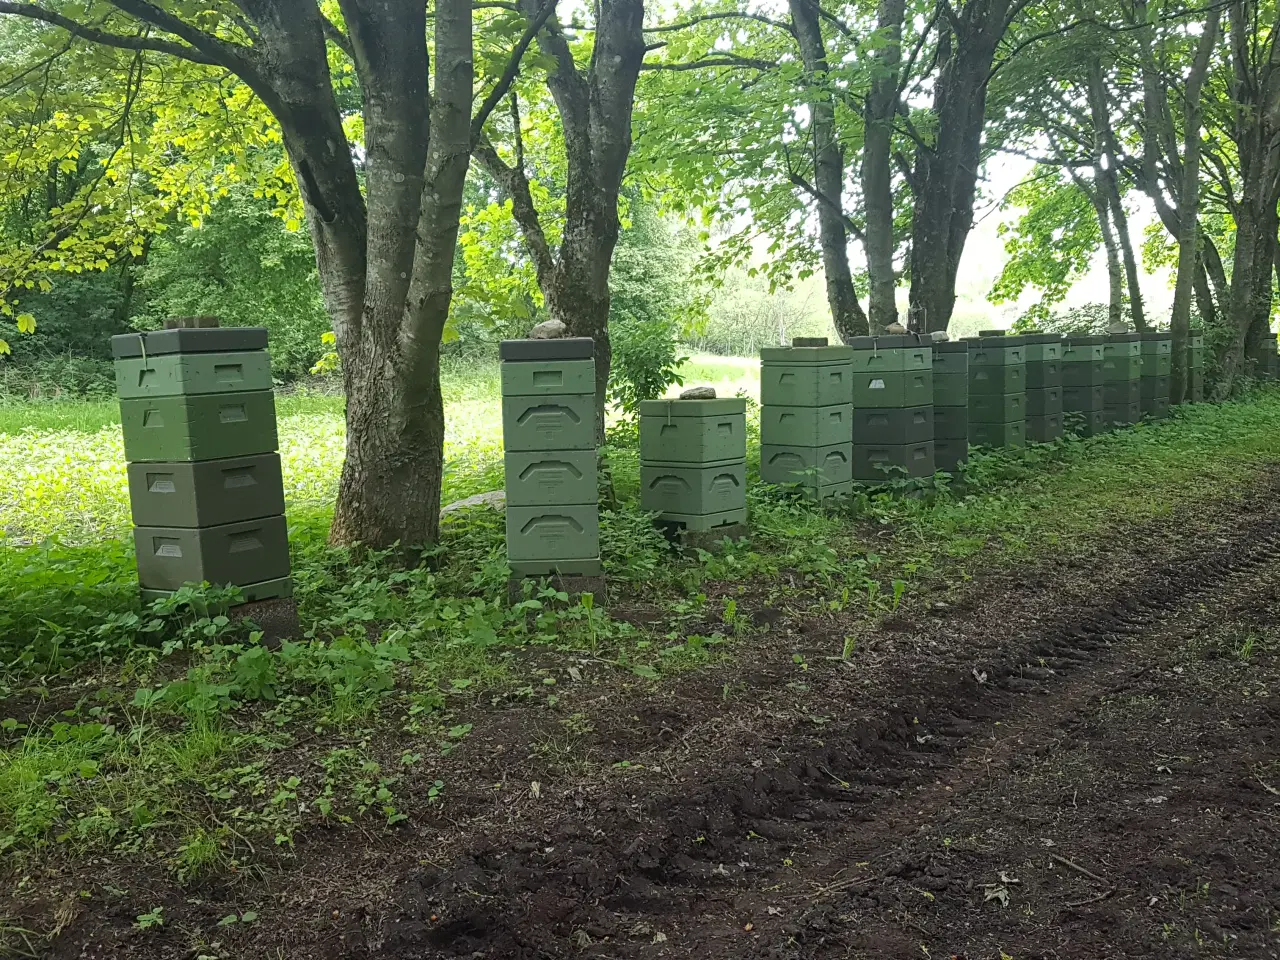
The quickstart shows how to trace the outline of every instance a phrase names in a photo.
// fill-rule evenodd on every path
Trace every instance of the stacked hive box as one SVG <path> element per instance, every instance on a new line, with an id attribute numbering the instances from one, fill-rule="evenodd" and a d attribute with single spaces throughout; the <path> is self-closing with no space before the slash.
<path id="1" fill-rule="evenodd" d="M 1062 376 L 1063 380 L 1062 397 L 1064 420 L 1080 419 L 1079 429 L 1083 436 L 1092 436 L 1105 431 L 1104 408 L 1103 352 L 1106 337 L 1097 335 L 1071 336 L 1064 338 Z"/>
<path id="2" fill-rule="evenodd" d="M 849 342 L 853 352 L 853 477 L 860 482 L 877 483 L 903 477 L 919 478 L 933 475 L 935 471 L 934 442 L 933 344 L 913 334 L 854 338 Z"/>
<path id="3" fill-rule="evenodd" d="M 291 596 L 290 564 L 267 335 L 263 328 L 184 328 L 112 337 L 112 345 L 121 413 L 139 578 L 145 601 L 164 596 L 191 582 L 238 586 L 246 600 L 257 601 Z"/>
<path id="4" fill-rule="evenodd" d="M 1171 374 L 1172 348 L 1171 333 L 1164 331 L 1141 333 L 1141 376 L 1140 383 L 1142 415 L 1157 419 L 1168 417 Z"/>
<path id="5" fill-rule="evenodd" d="M 704 532 L 746 521 L 745 424 L 745 398 L 647 400 L 640 403 L 640 446 L 641 508 L 659 513 L 659 520 L 680 525 L 688 531 Z"/>
<path id="6" fill-rule="evenodd" d="M 1141 349 L 1141 335 L 1137 333 L 1119 333 L 1106 335 L 1104 339 L 1103 352 L 1104 428 L 1136 424 L 1142 415 L 1141 394 L 1142 354 Z"/>
<path id="7" fill-rule="evenodd" d="M 934 456 L 936 469 L 954 473 L 968 457 L 969 396 L 968 345 L 963 342 L 938 342 L 933 345 Z"/>
<path id="8" fill-rule="evenodd" d="M 1026 413 L 1026 345 L 1023 337 L 998 335 L 1001 331 L 983 331 L 990 335 L 967 339 L 969 371 L 969 441 L 971 445 L 990 447 L 1021 447 L 1025 445 Z"/>
<path id="9" fill-rule="evenodd" d="M 508 562 L 514 577 L 551 575 L 598 576 L 603 572 L 599 553 L 598 488 L 596 474 L 595 385 L 593 342 L 589 337 L 545 340 L 510 340 L 500 343 L 503 431 L 505 453 L 506 533 Z"/>
<path id="10" fill-rule="evenodd" d="M 1185 402 L 1199 403 L 1204 400 L 1204 343 L 1203 330 L 1199 328 L 1192 328 L 1189 332 L 1187 343 L 1187 359 L 1188 379 L 1185 398 Z"/>
<path id="11" fill-rule="evenodd" d="M 1062 337 L 1055 334 L 1032 333 L 1023 337 L 1026 345 L 1026 441 L 1045 443 L 1061 437 L 1063 429 L 1062 388 Z"/>
<path id="12" fill-rule="evenodd" d="M 852 350 L 846 346 L 817 345 L 763 348 L 761 352 L 761 479 L 767 483 L 798 484 L 810 495 L 820 499 L 852 489 Z"/>

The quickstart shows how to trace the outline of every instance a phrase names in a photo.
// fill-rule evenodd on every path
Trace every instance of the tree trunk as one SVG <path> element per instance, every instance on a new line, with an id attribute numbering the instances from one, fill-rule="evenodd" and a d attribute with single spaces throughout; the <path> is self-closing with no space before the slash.
<path id="1" fill-rule="evenodd" d="M 1135 330 L 1144 331 L 1149 329 L 1146 317 L 1138 265 L 1132 243 L 1132 239 L 1127 216 L 1123 206 L 1113 169 L 1107 172 L 1106 180 L 1107 198 L 1121 252 L 1128 292 L 1130 316 Z"/>
<path id="2" fill-rule="evenodd" d="M 891 146 L 894 118 L 897 112 L 902 33 L 905 14 L 905 0 L 880 0 L 878 11 L 878 31 L 883 45 L 877 48 L 871 58 L 872 79 L 864 110 L 864 142 L 861 174 L 866 220 L 866 252 L 870 285 L 869 300 L 869 323 L 873 332 L 880 333 L 897 322 L 896 292 L 897 282 L 893 261 L 895 245 L 894 228 L 894 207 L 891 170 Z"/>
<path id="3" fill-rule="evenodd" d="M 915 191 L 912 230 L 909 325 L 918 332 L 946 331 L 954 308 L 959 264 L 973 220 L 973 203 L 980 163 L 988 82 L 996 48 L 1008 28 L 1009 0 L 970 0 L 958 15 L 940 20 L 940 29 L 946 30 L 938 44 L 939 73 L 935 86 L 933 113 L 937 131 L 933 145 L 918 143 L 912 180 Z"/>
<path id="4" fill-rule="evenodd" d="M 847 218 L 843 206 L 844 166 L 843 152 L 836 134 L 834 101 L 825 86 L 828 67 L 816 0 L 790 0 L 790 10 L 807 82 L 814 169 L 813 181 L 827 297 L 836 331 L 843 341 L 869 334 L 868 320 L 858 301 L 849 264 Z"/>
<path id="5" fill-rule="evenodd" d="M 1073 180 L 1089 199 L 1094 209 L 1104 247 L 1109 285 L 1108 324 L 1122 323 L 1123 311 L 1124 284 L 1115 234 L 1112 229 L 1110 211 L 1105 192 L 1105 172 L 1100 165 L 1095 167 L 1093 188 L 1073 170 L 1069 171 Z"/>
<path id="6" fill-rule="evenodd" d="M 1178 239 L 1178 263 L 1171 320 L 1172 346 L 1171 382 L 1169 399 L 1172 404 L 1183 403 L 1188 385 L 1187 342 L 1190 329 L 1190 317 L 1194 278 L 1197 265 L 1197 244 L 1199 221 L 1199 188 L 1201 120 L 1201 92 L 1217 36 L 1218 14 L 1216 10 L 1210 13 L 1202 31 L 1193 63 L 1184 89 L 1184 142 L 1182 162 L 1182 179 L 1179 194 L 1180 229 Z"/>

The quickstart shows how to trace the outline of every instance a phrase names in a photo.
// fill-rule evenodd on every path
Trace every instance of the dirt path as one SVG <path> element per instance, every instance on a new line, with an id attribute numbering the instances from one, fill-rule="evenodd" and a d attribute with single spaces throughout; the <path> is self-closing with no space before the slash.
<path id="1" fill-rule="evenodd" d="M 303 847 L 289 869 L 258 884 L 272 921 L 195 951 L 176 935 L 222 915 L 246 891 L 214 887 L 173 905 L 164 937 L 145 940 L 127 930 L 132 911 L 86 912 L 58 939 L 58 956 L 413 958 L 940 958 L 1280 957 L 1280 558 L 1280 477 L 1268 476 L 1240 506 L 1202 511 L 1112 539 L 1089 555 L 975 583 L 946 603 L 925 601 L 861 640 L 849 662 L 830 659 L 850 625 L 839 613 L 810 618 L 757 610 L 774 631 L 743 646 L 733 663 L 662 685 L 649 701 L 620 697 L 606 685 L 565 693 L 582 730 L 557 742 L 531 712 L 494 711 L 459 751 L 467 773 L 442 819 L 366 842 L 354 834 Z"/>
<path id="2" fill-rule="evenodd" d="M 886 663 L 865 662 L 771 694 L 744 716 L 697 731 L 700 747 L 668 752 L 665 777 L 631 793 L 613 792 L 472 849 L 462 865 L 404 875 L 394 903 L 373 907 L 357 939 L 335 954 L 386 957 L 1014 957 L 1279 956 L 1280 943 L 1280 635 L 1274 620 L 1280 576 L 1280 515 L 1268 489 L 1223 522 L 1154 532 L 1082 570 L 1069 565 L 1024 584 L 998 582 L 971 594 L 963 609 L 890 625 Z M 907 659 L 914 667 L 886 676 L 887 663 Z M 1236 654 L 1253 637 L 1250 661 Z"/>

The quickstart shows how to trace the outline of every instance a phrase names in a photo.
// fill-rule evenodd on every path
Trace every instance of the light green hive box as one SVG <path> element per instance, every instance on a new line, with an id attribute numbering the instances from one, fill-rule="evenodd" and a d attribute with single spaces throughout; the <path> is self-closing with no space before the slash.
<path id="1" fill-rule="evenodd" d="M 1072 343 L 1069 339 L 1064 342 L 1062 359 L 1068 363 L 1094 362 L 1103 360 L 1103 343 Z"/>
<path id="2" fill-rule="evenodd" d="M 597 503 L 589 504 L 540 506 L 508 506 L 506 513 L 506 537 L 508 557 L 514 569 L 517 562 L 586 561 L 597 560 L 599 556 L 599 521 Z"/>
<path id="3" fill-rule="evenodd" d="M 1142 355 L 1170 356 L 1172 352 L 1172 345 L 1171 338 L 1166 337 L 1159 339 L 1143 340 L 1140 344 Z"/>
<path id="4" fill-rule="evenodd" d="M 1025 344 L 1026 363 L 1042 363 L 1048 361 L 1057 361 L 1062 359 L 1063 349 L 1063 344 L 1060 340 L 1047 342 L 1033 342 Z"/>
<path id="5" fill-rule="evenodd" d="M 930 367 L 920 370 L 878 373 L 856 372 L 854 376 L 853 403 L 855 409 L 872 408 L 892 408 L 930 406 L 934 404 L 933 371 Z"/>
<path id="6" fill-rule="evenodd" d="M 826 407 L 801 407 L 767 406 L 761 408 L 760 419 L 761 442 L 766 444 L 783 445 L 825 446 L 848 441 L 852 435 L 853 404 L 842 404 Z"/>
<path id="7" fill-rule="evenodd" d="M 587 394 L 516 396 L 503 396 L 502 401 L 504 449 L 515 452 L 559 450 L 595 450 L 595 394 Z"/>
<path id="8" fill-rule="evenodd" d="M 981 366 L 1021 365 L 1027 361 L 1027 345 L 1015 342 L 1007 345 L 1001 345 L 997 342 L 994 346 L 972 344 L 969 349 L 968 360 L 971 373 L 974 366 Z M 995 341 L 999 338 L 989 338 Z"/>
<path id="9" fill-rule="evenodd" d="M 245 457 L 199 461 L 143 462 L 129 464 L 127 472 L 133 521 L 138 526 L 163 527 L 208 527 L 284 514 L 285 508 L 280 455 L 271 453 Z"/>
<path id="10" fill-rule="evenodd" d="M 278 446 L 274 399 L 271 390 L 260 391 L 123 399 L 120 404 L 125 456 L 129 462 L 203 460 L 246 456 L 274 452 Z"/>
<path id="11" fill-rule="evenodd" d="M 971 367 L 969 378 L 969 396 L 971 405 L 976 395 L 1023 393 L 1026 388 L 1026 364 L 1011 364 L 1009 365 L 983 365 Z"/>
<path id="12" fill-rule="evenodd" d="M 899 372 L 932 369 L 934 365 L 933 351 L 931 345 L 906 348 L 893 348 L 874 350 L 854 350 L 852 365 L 855 373 Z"/>
<path id="13" fill-rule="evenodd" d="M 970 397 L 969 411 L 970 423 L 978 422 L 989 423 L 1003 423 L 1027 419 L 1026 393 L 1013 393 L 1011 394 L 977 394 Z"/>
<path id="14" fill-rule="evenodd" d="M 545 506 L 559 504 L 592 504 L 598 500 L 597 469 L 597 451 L 592 449 L 524 452 L 509 451 L 504 454 L 506 503 L 510 506 Z"/>
<path id="15" fill-rule="evenodd" d="M 640 457 L 642 462 L 681 463 L 701 464 L 746 459 L 745 398 L 719 398 L 704 400 L 662 400 L 642 401 L 640 405 Z"/>
<path id="16" fill-rule="evenodd" d="M 1171 376 L 1171 362 L 1172 358 L 1169 353 L 1155 353 L 1149 352 L 1143 354 L 1141 358 L 1141 378 Z"/>
<path id="17" fill-rule="evenodd" d="M 570 360 L 517 361 L 500 363 L 501 393 L 505 396 L 534 396 L 595 395 L 595 363 L 591 358 Z"/>
<path id="18" fill-rule="evenodd" d="M 815 487 L 845 483 L 852 480 L 852 441 L 823 447 L 814 447 L 779 445 L 761 445 L 760 477 L 763 482 L 778 484 L 799 484 L 810 487 Z"/>
<path id="19" fill-rule="evenodd" d="M 853 350 L 844 346 L 819 347 L 771 347 L 761 349 L 761 401 L 762 405 L 803 406 L 828 406 L 850 402 Z"/>
<path id="20" fill-rule="evenodd" d="M 973 446 L 982 446 L 994 448 L 1007 447 L 1020 448 L 1025 446 L 1025 420 L 1017 420 L 1001 423 L 976 422 L 971 420 L 969 427 L 969 443 Z"/>
<path id="21" fill-rule="evenodd" d="M 239 585 L 278 580 L 289 576 L 290 568 L 286 521 L 282 515 L 255 520 L 202 528 L 156 527 L 135 527 L 134 535 L 140 586 L 150 590 L 174 591 L 189 583 L 207 582 L 217 585 Z"/>
<path id="22" fill-rule="evenodd" d="M 745 461 L 740 461 L 698 466 L 680 463 L 642 463 L 640 471 L 642 510 L 659 512 L 664 516 L 702 516 L 746 510 L 746 476 Z"/>
<path id="23" fill-rule="evenodd" d="M 964 407 L 968 405 L 969 387 L 969 377 L 967 372 L 959 373 L 938 373 L 935 369 L 933 381 L 934 405 L 946 407 Z"/>
<path id="24" fill-rule="evenodd" d="M 272 382 L 269 354 L 265 351 L 235 353 L 168 354 L 144 358 L 117 359 L 114 365 L 118 395 L 121 399 L 271 390 Z"/>

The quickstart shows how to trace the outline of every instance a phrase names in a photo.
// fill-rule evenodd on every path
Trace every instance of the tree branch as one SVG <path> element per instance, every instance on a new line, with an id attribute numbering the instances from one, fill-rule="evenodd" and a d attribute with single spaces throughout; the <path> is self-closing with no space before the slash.
<path id="1" fill-rule="evenodd" d="M 251 49 L 222 40 L 196 28 L 180 18 L 145 0 L 108 0 L 112 5 L 138 19 L 151 24 L 179 38 L 217 63 L 235 71 L 242 70 L 251 63 Z"/>
<path id="2" fill-rule="evenodd" d="M 729 19 L 739 19 L 755 21 L 783 30 L 789 34 L 794 35 L 794 31 L 789 24 L 760 15 L 743 12 L 733 11 L 727 12 L 711 13 L 693 17 L 687 20 L 676 23 L 649 28 L 645 28 L 644 33 L 659 33 L 686 29 L 699 23 Z"/>
<path id="3" fill-rule="evenodd" d="M 862 228 L 843 211 L 840 204 L 816 189 L 806 178 L 792 171 L 788 171 L 788 180 L 821 204 L 833 211 L 841 218 L 847 231 L 861 243 L 865 243 L 866 236 Z"/>
<path id="4" fill-rule="evenodd" d="M 642 65 L 641 70 L 673 71 L 677 72 L 716 67 L 742 67 L 764 71 L 770 70 L 777 67 L 777 63 L 754 58 L 747 58 L 729 54 L 723 54 L 715 58 L 710 58 L 684 63 L 646 63 Z"/>
<path id="5" fill-rule="evenodd" d="M 219 65 L 223 63 L 200 49 L 156 38 L 116 34 L 91 25 L 81 23 L 54 11 L 29 3 L 0 1 L 0 15 L 7 14 L 43 22 L 66 31 L 75 37 L 106 46 L 122 49 L 150 51 L 171 55 L 191 62 L 207 65 Z"/>
<path id="6" fill-rule="evenodd" d="M 350 38 L 331 21 L 328 17 L 320 14 L 322 28 L 325 38 L 336 46 L 354 61 L 355 57 L 354 50 Z"/>
<path id="7" fill-rule="evenodd" d="M 539 31 L 541 30 L 555 9 L 557 0 L 546 0 L 538 12 L 530 21 L 521 37 L 515 46 L 500 78 L 485 98 L 471 122 L 471 138 L 473 145 L 479 140 L 484 126 L 492 112 L 506 94 L 518 73 L 523 56 Z"/>
<path id="8" fill-rule="evenodd" d="M 540 288 L 555 270 L 555 263 L 531 194 L 528 178 L 522 166 L 510 166 L 502 160 L 489 140 L 482 135 L 473 148 L 473 155 L 498 183 L 500 189 L 512 202 L 512 214 L 518 225 L 526 248 L 534 264 Z"/>

